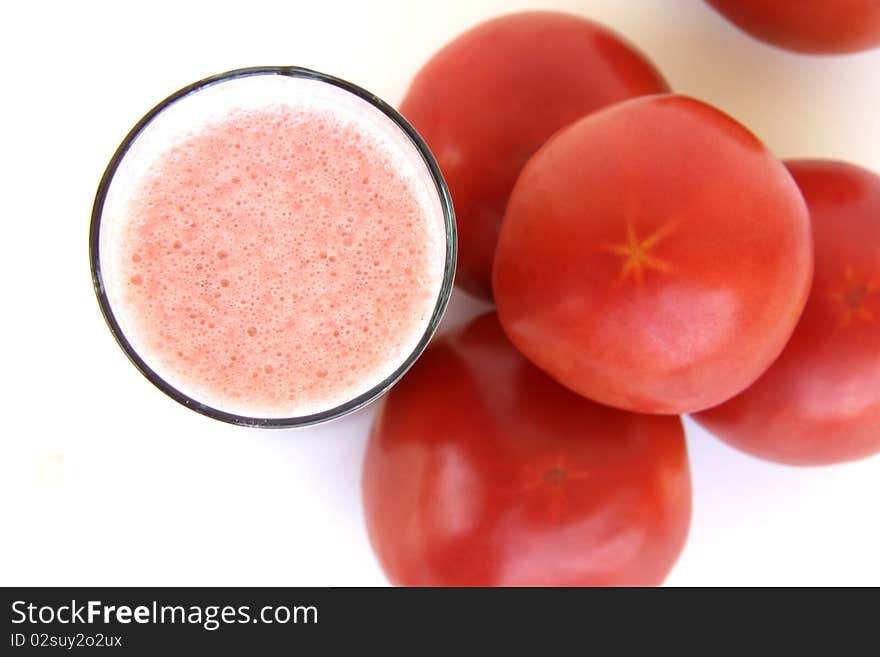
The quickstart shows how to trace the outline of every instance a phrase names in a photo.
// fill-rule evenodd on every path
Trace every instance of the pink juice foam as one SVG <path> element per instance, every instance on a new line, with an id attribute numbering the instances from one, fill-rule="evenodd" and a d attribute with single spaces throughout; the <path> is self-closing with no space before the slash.
<path id="1" fill-rule="evenodd" d="M 125 332 L 141 355 L 159 374 L 187 394 L 215 408 L 257 417 L 291 417 L 327 410 L 366 392 L 394 371 L 407 358 L 423 334 L 436 304 L 443 273 L 445 240 L 439 206 L 425 194 L 424 171 L 414 176 L 409 163 L 395 150 L 404 147 L 353 114 L 337 114 L 330 107 L 304 104 L 238 108 L 197 128 L 157 155 L 137 183 L 115 232 L 112 248 L 118 313 L 126 316 Z"/>

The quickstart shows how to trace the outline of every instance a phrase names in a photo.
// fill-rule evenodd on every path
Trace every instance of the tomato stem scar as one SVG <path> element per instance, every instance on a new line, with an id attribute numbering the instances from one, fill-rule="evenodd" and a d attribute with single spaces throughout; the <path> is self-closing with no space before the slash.
<path id="1" fill-rule="evenodd" d="M 640 240 L 633 224 L 628 221 L 626 242 L 622 244 L 607 245 L 603 250 L 624 258 L 619 279 L 622 284 L 631 278 L 640 284 L 644 279 L 645 270 L 652 270 L 668 274 L 673 268 L 670 263 L 650 253 L 651 249 L 668 236 L 676 227 L 676 222 L 670 222 L 662 226 L 647 238 Z"/>
<path id="2" fill-rule="evenodd" d="M 840 325 L 845 327 L 850 325 L 856 319 L 870 322 L 874 320 L 874 315 L 866 305 L 866 299 L 880 288 L 877 281 L 865 281 L 855 273 L 851 267 L 845 267 L 844 272 L 844 281 L 841 289 L 829 295 L 830 300 L 839 308 Z"/>
<path id="3" fill-rule="evenodd" d="M 567 472 L 558 466 L 554 466 L 545 471 L 543 475 L 543 478 L 545 482 L 551 485 L 556 486 L 560 485 L 567 477 Z"/>

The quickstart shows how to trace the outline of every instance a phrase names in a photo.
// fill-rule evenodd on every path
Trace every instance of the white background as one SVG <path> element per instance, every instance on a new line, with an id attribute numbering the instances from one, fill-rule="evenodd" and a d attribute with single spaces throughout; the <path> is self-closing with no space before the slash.
<path id="1" fill-rule="evenodd" d="M 229 427 L 186 410 L 154 389 L 127 361 L 104 325 L 90 286 L 86 243 L 90 208 L 99 177 L 118 142 L 147 109 L 178 88 L 210 74 L 248 65 L 297 64 L 348 78 L 396 104 L 413 74 L 431 53 L 463 29 L 487 17 L 524 7 L 556 7 L 594 17 L 619 31 L 652 57 L 676 90 L 710 101 L 745 122 L 781 156 L 837 157 L 880 170 L 880 52 L 837 58 L 802 57 L 767 47 L 738 33 L 698 0 L 400 1 L 164 2 L 15 2 L 0 8 L 0 53 L 4 67 L 0 128 L 2 331 L 3 415 L 0 466 L 0 585 L 378 585 L 386 582 L 368 546 L 360 506 L 358 474 L 372 409 L 318 428 L 272 432 Z M 667 583 L 677 585 L 880 584 L 880 457 L 847 466 L 801 469 L 766 464 L 736 452 L 688 424 L 695 497 L 691 540 Z M 459 293 L 446 320 L 449 326 L 472 314 L 479 306 Z"/>

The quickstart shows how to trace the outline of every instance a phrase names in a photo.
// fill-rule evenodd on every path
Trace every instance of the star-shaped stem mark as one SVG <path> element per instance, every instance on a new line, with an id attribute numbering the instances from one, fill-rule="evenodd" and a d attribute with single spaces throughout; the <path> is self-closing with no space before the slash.
<path id="1" fill-rule="evenodd" d="M 566 504 L 568 500 L 568 485 L 573 482 L 577 482 L 591 478 L 593 474 L 587 469 L 573 468 L 567 462 L 561 449 L 548 466 L 547 462 L 541 465 L 534 464 L 524 468 L 523 476 L 524 482 L 519 491 L 521 493 L 531 493 L 541 490 L 550 495 L 548 513 L 551 518 L 558 518 Z"/>
<path id="2" fill-rule="evenodd" d="M 871 322 L 875 320 L 874 314 L 867 306 L 868 297 L 880 291 L 880 282 L 876 280 L 866 280 L 864 276 L 859 276 L 852 267 L 847 266 L 844 270 L 842 285 L 828 296 L 835 306 L 839 315 L 839 326 L 844 327 L 848 326 L 857 321 L 864 321 Z"/>
<path id="3" fill-rule="evenodd" d="M 618 281 L 623 284 L 631 279 L 638 283 L 643 282 L 646 271 L 651 270 L 663 273 L 670 273 L 674 270 L 672 264 L 652 253 L 656 246 L 673 232 L 677 226 L 677 222 L 668 222 L 644 239 L 640 239 L 632 222 L 627 222 L 626 243 L 611 244 L 603 247 L 603 251 L 622 257 L 623 261 Z"/>

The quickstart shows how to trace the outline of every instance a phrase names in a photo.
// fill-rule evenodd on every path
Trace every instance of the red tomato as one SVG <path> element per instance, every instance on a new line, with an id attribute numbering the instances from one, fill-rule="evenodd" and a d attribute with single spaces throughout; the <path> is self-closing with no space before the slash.
<path id="1" fill-rule="evenodd" d="M 389 580 L 398 585 L 656 585 L 662 582 L 681 552 L 688 532 L 691 505 L 689 469 L 682 427 L 678 417 L 636 415 L 595 404 L 559 386 L 527 361 L 507 341 L 493 313 L 478 318 L 461 331 L 437 339 L 407 375 L 389 394 L 375 422 L 367 449 L 362 482 L 368 533 Z"/>
<path id="2" fill-rule="evenodd" d="M 558 133 L 528 162 L 512 194 L 501 233 L 494 269 L 495 296 L 501 321 L 510 339 L 527 357 L 566 386 L 599 402 L 639 412 L 676 413 L 698 411 L 725 401 L 751 384 L 779 354 L 793 331 L 806 300 L 812 273 L 812 245 L 807 211 L 797 187 L 783 165 L 746 129 L 719 111 L 696 100 L 678 96 L 655 96 L 630 100 L 587 117 Z"/>
<path id="3" fill-rule="evenodd" d="M 708 0 L 706 1 L 739 27 L 753 36 L 773 45 L 800 52 L 820 54 L 836 54 L 860 51 L 880 45 L 880 0 Z"/>
<path id="4" fill-rule="evenodd" d="M 630 97 L 667 91 L 668 86 L 650 62 L 612 32 L 588 20 L 566 14 L 549 12 L 525 12 L 494 19 L 466 32 L 435 55 L 416 76 L 400 108 L 430 146 L 450 187 L 458 224 L 459 256 L 456 283 L 468 292 L 487 299 L 491 298 L 491 269 L 497 235 L 509 193 L 523 164 L 557 129 L 594 110 Z"/>
<path id="5" fill-rule="evenodd" d="M 788 164 L 805 197 L 810 211 L 815 239 L 816 272 L 809 301 L 791 341 L 773 366 L 750 388 L 725 404 L 695 416 L 698 421 L 731 445 L 764 458 L 794 464 L 825 464 L 857 459 L 880 451 L 880 176 L 848 164 L 823 161 L 801 161 Z"/>

